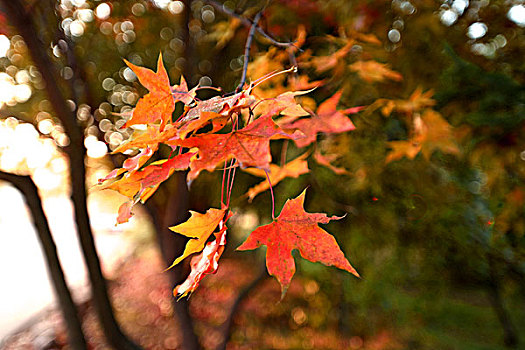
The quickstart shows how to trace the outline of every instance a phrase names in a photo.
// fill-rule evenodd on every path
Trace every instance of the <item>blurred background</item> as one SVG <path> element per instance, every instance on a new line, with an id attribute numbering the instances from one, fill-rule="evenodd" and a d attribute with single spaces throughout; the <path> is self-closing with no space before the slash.
<path id="1" fill-rule="evenodd" d="M 85 147 L 85 178 L 88 190 L 87 204 L 95 241 L 117 320 L 128 337 L 146 349 L 192 348 L 197 340 L 204 349 L 482 349 L 525 348 L 525 5 L 521 0 L 491 1 L 411 1 L 275 0 L 271 1 L 137 0 L 109 1 L 80 0 L 42 1 L 19 0 L 22 23 L 30 23 L 36 42 L 25 36 L 8 0 L 0 2 L 0 171 L 29 176 L 37 186 L 82 323 L 87 342 L 95 349 L 111 348 L 98 322 L 75 227 L 72 172 L 74 153 Z M 308 160 L 310 173 L 275 185 L 276 211 L 307 187 L 306 211 L 347 216 L 323 227 L 333 235 L 362 278 L 296 257 L 298 271 L 285 298 L 280 302 L 280 286 L 264 271 L 264 252 L 235 252 L 236 248 L 256 226 L 270 222 L 271 194 L 262 193 L 250 204 L 242 194 L 261 180 L 248 174 L 238 174 L 232 197 L 234 216 L 228 245 L 216 275 L 206 277 L 189 301 L 172 302 L 171 288 L 187 272 L 187 265 L 170 277 L 164 270 L 181 244 L 165 228 L 181 221 L 189 209 L 200 211 L 219 206 L 221 173 L 203 172 L 187 192 L 183 173 L 166 182 L 129 223 L 115 226 L 118 207 L 127 198 L 111 191 L 97 191 L 96 183 L 126 158 L 109 153 L 130 137 L 134 129 L 122 128 L 138 99 L 147 92 L 123 60 L 154 69 L 160 51 L 172 83 L 177 85 L 182 74 L 192 86 L 221 88 L 199 90 L 199 100 L 233 91 L 241 80 L 246 42 L 253 17 L 264 8 L 259 28 L 280 42 L 295 42 L 295 46 L 279 45 L 256 33 L 249 57 L 248 82 L 268 73 L 298 65 L 298 75 L 277 77 L 258 87 L 256 94 L 270 97 L 285 91 L 317 88 L 300 101 L 311 109 L 341 90 L 340 108 L 366 106 L 360 113 L 350 116 L 357 129 L 344 134 L 319 137 Z M 0 345 L 8 349 L 67 348 L 66 323 L 61 319 L 38 240 L 22 195 L 6 180 L 0 184 Z M 82 133 L 79 144 L 55 106 L 63 105 L 62 116 L 69 115 Z M 302 153 L 290 144 L 288 159 Z M 47 58 L 40 63 L 35 47 Z M 41 67 L 43 61 L 51 71 L 48 76 Z"/>

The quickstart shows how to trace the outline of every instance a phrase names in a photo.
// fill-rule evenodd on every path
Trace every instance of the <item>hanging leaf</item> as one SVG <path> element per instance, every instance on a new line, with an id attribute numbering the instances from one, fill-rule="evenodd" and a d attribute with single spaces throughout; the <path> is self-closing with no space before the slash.
<path id="1" fill-rule="evenodd" d="M 322 213 L 308 213 L 304 211 L 305 189 L 297 198 L 288 200 L 285 204 L 279 216 L 270 224 L 259 227 L 253 231 L 245 242 L 236 249 L 241 250 L 250 250 L 255 249 L 263 245 L 267 245 L 266 262 L 269 274 L 275 276 L 281 285 L 282 297 L 286 293 L 295 272 L 295 263 L 292 254 L 292 249 L 298 249 L 302 257 L 313 262 L 320 262 L 329 266 L 334 266 L 359 276 L 355 269 L 350 264 L 339 247 L 334 237 L 319 227 L 318 224 L 322 223 L 326 224 L 332 220 L 338 220 L 342 218 L 334 216 L 330 217 Z"/>
<path id="2" fill-rule="evenodd" d="M 190 210 L 191 216 L 187 221 L 176 226 L 170 227 L 170 230 L 190 238 L 186 245 L 185 249 L 182 255 L 174 260 L 170 268 L 176 265 L 181 261 L 192 254 L 202 251 L 208 238 L 213 234 L 220 222 L 224 220 L 226 209 L 221 210 L 212 208 L 209 208 L 205 214 L 201 214 Z M 219 231 L 216 235 L 217 237 L 220 233 Z M 226 229 L 224 226 L 222 230 Z"/>

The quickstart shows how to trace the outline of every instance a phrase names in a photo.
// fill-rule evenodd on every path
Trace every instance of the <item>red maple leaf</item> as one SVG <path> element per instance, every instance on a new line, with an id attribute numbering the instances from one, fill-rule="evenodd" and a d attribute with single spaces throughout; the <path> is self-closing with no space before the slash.
<path id="1" fill-rule="evenodd" d="M 248 125 L 243 129 L 226 134 L 210 134 L 194 136 L 184 140 L 172 140 L 171 143 L 184 147 L 196 147 L 199 149 L 198 158 L 192 160 L 190 164 L 190 171 L 188 175 L 188 180 L 193 181 L 203 169 L 213 171 L 217 165 L 233 157 L 238 160 L 240 167 L 255 167 L 268 169 L 271 159 L 269 142 L 273 139 L 286 138 L 294 139 L 303 136 L 295 133 L 291 134 L 287 133 L 277 126 L 269 116 L 258 119 Z M 170 140 L 166 143 L 170 144 Z"/>
<path id="2" fill-rule="evenodd" d="M 159 54 L 156 73 L 149 69 L 135 65 L 125 60 L 125 62 L 133 71 L 137 76 L 141 84 L 149 90 L 150 92 L 141 98 L 133 111 L 131 119 L 126 122 L 124 127 L 128 127 L 137 124 L 151 124 L 160 119 L 161 123 L 160 130 L 163 130 L 164 126 L 171 120 L 172 114 L 175 108 L 175 102 L 173 97 L 168 75 L 166 70 L 162 62 L 162 55 Z"/>
<path id="3" fill-rule="evenodd" d="M 284 129 L 297 129 L 303 132 L 306 136 L 306 137 L 295 140 L 298 147 L 304 147 L 315 141 L 317 133 L 341 133 L 355 129 L 354 125 L 349 118 L 345 115 L 358 112 L 363 107 L 356 107 L 345 110 L 337 110 L 336 107 L 343 92 L 339 91 L 319 105 L 316 113 L 312 113 L 310 117 L 293 121 L 289 121 L 285 124 L 280 126 Z"/>
<path id="4" fill-rule="evenodd" d="M 283 297 L 295 272 L 295 263 L 291 253 L 293 249 L 298 249 L 302 257 L 313 262 L 320 262 L 328 266 L 332 265 L 349 272 L 359 277 L 359 275 L 344 256 L 334 237 L 319 227 L 319 223 L 327 223 L 332 220 L 337 220 L 342 218 L 334 216 L 330 217 L 322 213 L 308 213 L 304 211 L 305 190 L 295 199 L 287 200 L 279 216 L 270 224 L 259 227 L 253 231 L 245 242 L 236 249 L 241 250 L 250 250 L 255 249 L 263 245 L 267 245 L 266 262 L 269 274 L 275 276 L 280 283 Z"/>
<path id="5" fill-rule="evenodd" d="M 188 168 L 191 158 L 196 154 L 189 152 L 174 157 L 170 159 L 157 162 L 151 164 L 139 171 L 135 170 L 128 172 L 120 179 L 109 184 L 102 185 L 99 189 L 105 189 L 109 188 L 115 190 L 131 199 L 120 206 L 117 221 L 119 223 L 127 222 L 133 215 L 132 210 L 133 206 L 140 200 L 144 202 L 156 191 L 160 184 L 171 176 L 175 170 L 183 170 Z M 126 172 L 125 168 L 120 168 L 113 171 L 103 179 L 99 180 L 99 184 L 107 180 L 115 178 L 124 172 Z"/>

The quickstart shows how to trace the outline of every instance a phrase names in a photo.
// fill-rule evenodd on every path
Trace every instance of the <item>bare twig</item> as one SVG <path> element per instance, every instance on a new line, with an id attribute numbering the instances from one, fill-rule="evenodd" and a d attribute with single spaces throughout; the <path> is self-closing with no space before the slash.
<path id="1" fill-rule="evenodd" d="M 245 47 L 243 69 L 242 73 L 241 80 L 235 92 L 241 91 L 246 81 L 246 78 L 251 46 L 257 25 L 262 15 L 262 10 L 256 15 L 250 28 Z"/>
<path id="2" fill-rule="evenodd" d="M 255 20 L 251 20 L 245 17 L 238 14 L 224 6 L 218 2 L 214 0 L 205 0 L 206 3 L 214 7 L 218 11 L 230 17 L 235 17 L 233 18 L 239 19 L 242 24 L 247 27 L 251 27 L 254 24 Z M 278 41 L 271 36 L 267 33 L 257 24 L 255 30 L 272 44 L 272 45 L 280 47 L 295 47 L 295 42 L 282 42 Z"/>

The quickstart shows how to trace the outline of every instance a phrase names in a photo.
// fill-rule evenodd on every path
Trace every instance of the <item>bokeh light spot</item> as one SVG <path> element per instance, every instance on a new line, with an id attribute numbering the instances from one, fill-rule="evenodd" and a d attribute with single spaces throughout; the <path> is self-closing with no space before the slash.
<path id="1" fill-rule="evenodd" d="M 111 8 L 107 3 L 103 3 L 99 5 L 98 5 L 95 11 L 95 13 L 96 17 L 102 20 L 108 19 L 111 13 Z"/>

